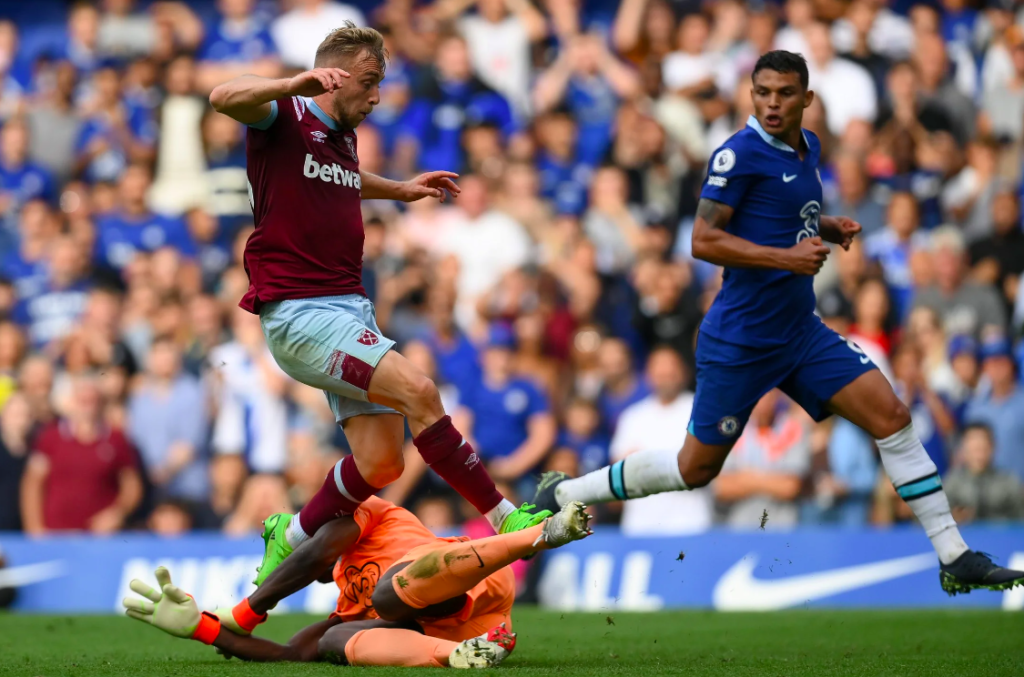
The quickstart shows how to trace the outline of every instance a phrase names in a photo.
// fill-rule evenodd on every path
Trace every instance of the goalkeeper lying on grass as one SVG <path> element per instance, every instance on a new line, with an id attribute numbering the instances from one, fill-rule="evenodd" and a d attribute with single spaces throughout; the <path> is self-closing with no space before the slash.
<path id="1" fill-rule="evenodd" d="M 517 559 L 587 537 L 589 516 L 581 502 L 571 503 L 542 524 L 528 529 L 479 540 L 437 537 L 407 511 L 379 498 L 370 498 L 353 514 L 330 522 L 279 566 L 255 593 L 234 608 L 201 613 L 192 597 L 172 584 L 168 569 L 157 568 L 158 591 L 136 578 L 129 587 L 146 599 L 124 598 L 127 616 L 150 624 L 170 634 L 214 645 L 224 654 L 252 661 L 326 661 L 350 665 L 474 668 L 497 666 L 516 645 L 510 615 L 515 593 L 515 579 L 507 566 Z M 285 646 L 249 635 L 278 602 L 319 577 L 310 571 L 332 576 L 339 588 L 338 609 L 327 619 L 301 630 Z"/>

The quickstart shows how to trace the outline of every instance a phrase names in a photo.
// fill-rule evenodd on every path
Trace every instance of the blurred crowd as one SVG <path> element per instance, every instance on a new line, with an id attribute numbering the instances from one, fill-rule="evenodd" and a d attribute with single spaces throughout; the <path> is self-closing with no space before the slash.
<path id="1" fill-rule="evenodd" d="M 391 56 L 379 105 L 358 131 L 361 167 L 397 179 L 431 168 L 459 171 L 462 193 L 456 201 L 365 202 L 365 284 L 384 332 L 439 384 L 446 404 L 508 496 L 529 499 L 540 470 L 585 473 L 640 449 L 680 447 L 693 401 L 695 333 L 720 284 L 721 270 L 689 256 L 690 230 L 709 155 L 750 115 L 749 73 L 759 54 L 776 47 L 805 54 L 817 96 L 804 121 L 821 139 L 825 212 L 857 218 L 865 231 L 848 253 L 836 248 L 816 282 L 820 316 L 881 368 L 907 404 L 960 520 L 1024 520 L 1024 388 L 1021 384 L 1024 251 L 1020 202 L 1024 132 L 1024 3 L 1019 0 L 762 0 L 358 0 L 32 1 L 0 0 L 0 81 L 0 530 L 109 532 L 139 528 L 170 535 L 193 529 L 254 530 L 267 513 L 301 507 L 347 447 L 322 394 L 287 378 L 270 357 L 257 319 L 236 307 L 248 284 L 240 254 L 253 227 L 247 191 L 244 127 L 212 110 L 205 97 L 216 84 L 245 73 L 281 78 L 310 67 L 318 41 L 346 19 L 382 30 Z M 841 419 L 816 425 L 779 392 L 762 399 L 720 478 L 707 489 L 600 508 L 599 519 L 633 533 L 686 533 L 721 524 L 750 529 L 804 524 L 885 525 L 913 517 L 882 476 L 872 439 Z M 415 510 L 428 526 L 446 530 L 476 516 L 424 466 L 410 444 L 406 474 L 382 494 Z"/>

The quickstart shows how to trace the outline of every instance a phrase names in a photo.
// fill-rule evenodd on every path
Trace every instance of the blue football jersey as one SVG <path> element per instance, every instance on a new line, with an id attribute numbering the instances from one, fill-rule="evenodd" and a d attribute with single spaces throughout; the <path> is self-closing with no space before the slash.
<path id="1" fill-rule="evenodd" d="M 713 154 L 700 197 L 729 205 L 735 211 L 726 229 L 732 234 L 760 245 L 788 249 L 801 240 L 818 235 L 822 200 L 822 188 L 818 167 L 821 143 L 814 134 L 805 130 L 803 136 L 807 149 L 802 161 L 795 150 L 767 133 L 752 115 L 745 128 L 732 136 Z M 730 343 L 748 346 L 776 346 L 788 343 L 794 331 L 814 315 L 813 277 L 780 270 L 725 267 L 722 287 L 701 326 L 701 332 Z"/>

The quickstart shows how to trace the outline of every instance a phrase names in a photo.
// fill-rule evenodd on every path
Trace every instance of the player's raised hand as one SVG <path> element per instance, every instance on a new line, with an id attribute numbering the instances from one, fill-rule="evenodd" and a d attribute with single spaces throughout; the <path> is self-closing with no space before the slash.
<path id="1" fill-rule="evenodd" d="M 854 238 L 862 229 L 861 224 L 851 218 L 843 216 L 832 216 L 833 230 L 834 230 L 838 240 L 837 244 L 843 247 L 844 250 L 848 250 Z"/>
<path id="2" fill-rule="evenodd" d="M 406 182 L 403 186 L 403 201 L 411 202 L 426 198 L 437 198 L 441 203 L 445 201 L 448 194 L 455 198 L 462 191 L 455 182 L 459 174 L 447 171 L 435 171 L 422 174 Z"/>
<path id="3" fill-rule="evenodd" d="M 158 567 L 154 573 L 160 590 L 152 588 L 142 580 L 134 579 L 130 582 L 130 589 L 144 598 L 125 597 L 122 602 L 129 617 L 152 625 L 174 636 L 185 638 L 192 638 L 200 622 L 201 615 L 195 601 L 191 596 L 172 584 L 169 571 L 164 567 Z"/>
<path id="4" fill-rule="evenodd" d="M 816 275 L 823 265 L 830 251 L 828 247 L 823 243 L 821 237 L 816 236 L 803 239 L 794 246 L 788 249 L 789 257 L 787 269 L 797 274 L 804 275 Z"/>
<path id="5" fill-rule="evenodd" d="M 289 83 L 289 92 L 293 95 L 310 97 L 332 92 L 342 87 L 345 80 L 351 77 L 349 73 L 339 68 L 315 68 L 299 74 L 292 78 Z"/>

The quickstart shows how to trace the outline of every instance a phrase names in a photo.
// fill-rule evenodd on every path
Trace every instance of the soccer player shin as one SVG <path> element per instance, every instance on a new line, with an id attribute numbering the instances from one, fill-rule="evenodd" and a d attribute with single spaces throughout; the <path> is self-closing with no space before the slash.
<path id="1" fill-rule="evenodd" d="M 717 476 L 760 397 L 777 387 L 819 421 L 835 413 L 861 427 L 876 440 L 884 468 L 898 493 L 914 511 L 939 556 L 941 585 L 950 595 L 978 588 L 1003 589 L 1024 583 L 1024 573 L 998 567 L 984 554 L 969 550 L 954 521 L 935 466 L 915 433 L 909 412 L 878 369 L 857 345 L 827 328 L 814 313 L 813 279 L 830 253 L 825 241 L 848 248 L 861 226 L 847 217 L 821 215 L 822 189 L 818 166 L 821 144 L 813 133 L 801 128 L 803 111 L 814 101 L 803 56 L 775 50 L 760 57 L 753 72 L 751 94 L 755 112 L 744 127 L 712 154 L 697 211 L 691 248 L 695 257 L 724 267 L 723 285 L 701 326 L 696 350 L 697 388 L 687 437 L 680 452 L 640 451 L 619 462 L 574 480 L 552 472 L 543 477 L 535 501 L 542 508 L 554 508 L 574 499 L 588 503 L 636 498 L 666 491 L 680 491 L 705 486 Z"/>

